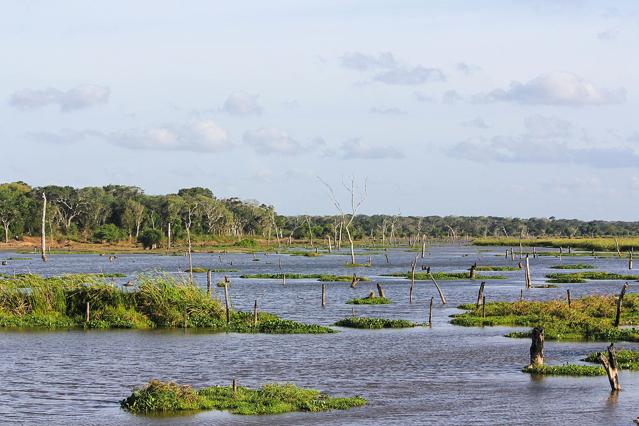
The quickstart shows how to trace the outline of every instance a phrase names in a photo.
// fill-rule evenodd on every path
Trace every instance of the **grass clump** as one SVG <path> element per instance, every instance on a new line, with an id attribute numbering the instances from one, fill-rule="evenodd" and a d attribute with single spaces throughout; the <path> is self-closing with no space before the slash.
<path id="1" fill-rule="evenodd" d="M 313 257 L 317 257 L 321 256 L 321 254 L 317 252 L 311 251 L 290 251 L 286 254 L 288 254 L 291 256 L 296 256 Z"/>
<path id="2" fill-rule="evenodd" d="M 187 269 L 183 272 L 201 273 L 205 273 L 208 272 L 208 268 L 200 267 L 194 267 L 191 269 Z"/>
<path id="3" fill-rule="evenodd" d="M 557 265 L 551 266 L 551 269 L 568 270 L 574 270 L 591 269 L 595 269 L 594 265 L 588 264 L 579 263 L 577 264 L 569 264 Z"/>
<path id="4" fill-rule="evenodd" d="M 293 412 L 318 412 L 332 410 L 342 410 L 365 405 L 367 401 L 360 397 L 332 397 L 317 390 L 300 388 L 292 384 L 267 384 L 258 389 L 254 389 L 238 386 L 235 392 L 231 386 L 216 386 L 208 387 L 197 390 L 189 386 L 154 380 L 141 388 L 135 389 L 129 397 L 121 401 L 121 408 L 136 414 L 169 413 L 176 413 L 182 411 L 221 410 L 240 415 L 269 415 Z"/>
<path id="5" fill-rule="evenodd" d="M 639 350 L 633 350 L 621 349 L 616 352 L 617 360 L 619 368 L 626 370 L 639 371 Z M 599 356 L 600 356 L 600 352 L 595 352 L 589 354 L 583 361 L 594 363 L 601 363 Z"/>
<path id="6" fill-rule="evenodd" d="M 376 296 L 372 291 L 367 297 L 361 298 L 355 298 L 347 301 L 346 304 L 365 305 L 373 305 L 388 304 L 392 303 L 389 298 Z"/>
<path id="7" fill-rule="evenodd" d="M 516 266 L 496 266 L 480 265 L 476 267 L 477 272 L 478 271 L 516 271 L 520 270 L 520 268 Z"/>
<path id="8" fill-rule="evenodd" d="M 594 250 L 599 251 L 615 251 L 618 243 L 619 250 L 624 251 L 629 251 L 635 247 L 639 247 L 639 237 L 612 238 L 608 237 L 588 238 L 539 238 L 525 239 L 498 237 L 488 237 L 486 238 L 478 238 L 473 240 L 473 245 L 488 246 L 505 246 L 514 247 L 520 245 L 530 247 L 544 247 L 565 248 L 570 247 L 590 251 Z"/>
<path id="9" fill-rule="evenodd" d="M 625 274 L 620 274 L 608 272 L 596 271 L 587 271 L 585 272 L 563 273 L 553 273 L 545 275 L 549 282 L 556 283 L 583 283 L 588 281 L 586 280 L 639 280 L 639 275 Z"/>
<path id="10" fill-rule="evenodd" d="M 482 316 L 482 307 L 474 304 L 460 305 L 461 309 L 468 310 L 464 313 L 453 315 L 452 324 L 464 326 L 487 326 L 544 327 L 546 340 L 627 341 L 639 341 L 639 329 L 632 327 L 614 327 L 613 322 L 616 311 L 616 295 L 593 295 L 573 300 L 570 308 L 564 300 L 536 301 L 498 302 L 487 303 L 485 307 L 485 317 Z M 631 326 L 639 324 L 639 294 L 627 294 L 624 300 L 620 321 L 621 326 Z M 530 337 L 530 331 L 508 333 L 507 337 Z"/>
<path id="11" fill-rule="evenodd" d="M 399 328 L 406 328 L 415 327 L 416 324 L 407 320 L 397 320 L 380 318 L 360 317 L 347 317 L 333 324 L 336 326 L 352 328 L 369 329 Z"/>
<path id="12" fill-rule="evenodd" d="M 606 375 L 605 371 L 602 367 L 594 366 L 571 364 L 565 364 L 563 365 L 543 365 L 531 367 L 524 367 L 521 371 L 534 375 L 546 375 L 569 376 L 585 376 L 589 377 Z"/>
<path id="13" fill-rule="evenodd" d="M 431 280 L 431 275 L 437 281 L 460 280 L 469 280 L 469 273 L 465 272 L 435 272 L 430 274 L 422 272 L 415 272 L 415 279 L 420 281 Z M 493 280 L 506 279 L 506 277 L 499 275 L 484 275 L 476 274 L 474 280 Z M 400 273 L 384 274 L 381 276 L 405 277 L 403 278 L 411 279 L 412 275 L 411 271 L 406 273 Z"/>
<path id="14" fill-rule="evenodd" d="M 320 274 L 305 274 L 295 273 L 285 274 L 279 273 L 275 274 L 263 273 L 261 274 L 245 274 L 240 276 L 240 278 L 251 279 L 274 279 L 281 280 L 285 277 L 287 280 L 306 279 L 316 279 L 323 282 L 352 282 L 352 276 L 344 275 Z M 370 279 L 366 277 L 357 277 L 361 281 L 370 281 Z"/>

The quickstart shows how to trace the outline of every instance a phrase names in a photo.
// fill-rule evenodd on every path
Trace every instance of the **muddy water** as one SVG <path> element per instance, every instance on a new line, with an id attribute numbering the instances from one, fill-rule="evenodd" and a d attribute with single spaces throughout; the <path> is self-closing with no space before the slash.
<path id="1" fill-rule="evenodd" d="M 468 281 L 442 281 L 441 285 L 449 304 L 435 304 L 433 328 L 368 331 L 343 329 L 334 335 L 264 335 L 210 334 L 191 331 L 0 331 L 0 423 L 47 424 L 155 424 L 159 425 L 232 424 L 330 425 L 345 424 L 570 424 L 630 424 L 639 414 L 639 373 L 621 372 L 622 393 L 612 399 L 606 377 L 533 379 L 519 370 L 528 360 L 529 341 L 502 337 L 510 328 L 458 328 L 447 323 L 457 304 L 474 301 L 479 283 Z M 328 325 L 351 314 L 351 305 L 343 304 L 348 298 L 365 296 L 380 281 L 393 305 L 356 306 L 356 314 L 407 319 L 423 323 L 427 318 L 428 301 L 438 295 L 432 283 L 418 281 L 413 304 L 408 304 L 408 281 L 380 274 L 405 271 L 416 253 L 392 249 L 387 264 L 383 254 L 372 254 L 373 267 L 346 269 L 347 255 L 324 255 L 316 258 L 279 255 L 194 255 L 194 265 L 213 268 L 237 268 L 241 272 L 225 273 L 232 279 L 231 296 L 236 309 L 250 309 L 257 298 L 261 308 L 291 319 Z M 265 382 L 289 382 L 339 395 L 362 395 L 370 401 L 367 406 L 351 410 L 311 414 L 299 413 L 268 417 L 233 416 L 226 413 L 208 412 L 192 416 L 153 418 L 132 416 L 119 409 L 118 401 L 129 394 L 131 388 L 154 378 L 201 386 L 230 383 L 233 377 L 245 386 L 258 386 Z M 132 277 L 141 272 L 165 271 L 174 274 L 187 268 L 184 256 L 119 255 L 113 263 L 98 255 L 53 255 L 47 264 L 37 261 L 9 261 L 0 272 L 30 272 L 48 275 L 75 272 L 120 272 Z M 477 260 L 482 265 L 510 265 L 518 263 L 505 259 L 503 248 L 432 247 L 429 254 L 417 263 L 432 266 L 434 271 L 461 271 Z M 242 273 L 278 273 L 280 258 L 283 272 L 350 274 L 354 272 L 374 279 L 351 290 L 349 283 L 328 283 L 328 307 L 320 308 L 321 284 L 311 280 L 288 280 L 286 285 L 274 280 L 245 280 L 236 277 Z M 533 289 L 523 292 L 526 299 L 562 298 L 569 287 L 574 298 L 584 294 L 618 292 L 621 282 L 595 282 L 586 284 L 562 284 L 559 289 Z M 604 343 L 545 343 L 547 363 L 577 362 L 587 352 L 604 349 Z M 486 282 L 487 300 L 513 300 L 519 298 L 523 282 L 523 271 L 494 272 L 509 279 Z M 563 257 L 563 263 L 593 262 L 600 271 L 627 272 L 627 262 L 616 258 Z M 550 266 L 561 263 L 556 257 L 531 259 L 534 283 L 541 283 Z M 0 260 L 25 254 L 0 253 Z M 205 274 L 195 274 L 199 284 L 205 286 Z M 639 350 L 638 343 L 621 345 Z M 361 254 L 358 261 L 365 262 L 369 254 Z"/>

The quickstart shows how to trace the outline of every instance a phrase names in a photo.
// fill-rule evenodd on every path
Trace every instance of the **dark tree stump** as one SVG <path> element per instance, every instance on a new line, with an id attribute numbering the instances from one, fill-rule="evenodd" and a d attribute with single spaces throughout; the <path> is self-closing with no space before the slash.
<path id="1" fill-rule="evenodd" d="M 543 365 L 544 361 L 543 349 L 544 349 L 544 327 L 535 327 L 532 331 L 530 353 L 530 363 L 529 368 L 537 367 Z"/>

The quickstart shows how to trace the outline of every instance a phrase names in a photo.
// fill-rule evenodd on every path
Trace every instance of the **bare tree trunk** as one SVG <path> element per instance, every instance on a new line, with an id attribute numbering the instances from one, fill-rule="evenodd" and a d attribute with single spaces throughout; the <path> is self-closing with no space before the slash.
<path id="1" fill-rule="evenodd" d="M 349 239 L 351 256 L 351 262 L 354 266 L 356 264 L 356 260 L 354 250 L 354 242 L 353 240 L 348 226 L 345 227 L 348 239 Z"/>
<path id="2" fill-rule="evenodd" d="M 171 224 L 169 221 L 168 226 L 167 235 L 168 239 L 167 248 L 170 249 L 171 247 L 171 237 L 172 239 L 171 230 Z"/>
<path id="3" fill-rule="evenodd" d="M 384 298 L 385 298 L 385 294 L 383 288 L 380 283 L 377 283 L 377 288 L 379 296 L 379 297 Z"/>
<path id="4" fill-rule="evenodd" d="M 46 249 L 46 210 L 47 200 L 46 195 L 43 191 L 42 195 L 43 203 L 42 217 L 41 226 L 41 257 L 44 262 L 48 261 L 47 260 Z"/>
<path id="5" fill-rule="evenodd" d="M 190 224 L 189 222 L 189 226 L 186 227 L 188 244 L 188 248 L 189 270 L 189 280 L 192 285 L 193 282 L 193 273 L 192 252 L 191 238 L 190 231 Z"/>
<path id="6" fill-rule="evenodd" d="M 433 307 L 434 297 L 431 297 L 429 307 L 429 317 L 428 326 L 431 327 L 432 327 L 432 311 Z"/>
<path id="7" fill-rule="evenodd" d="M 618 375 L 618 366 L 615 349 L 614 347 L 614 343 L 611 343 L 607 350 L 607 355 L 602 352 L 599 358 L 607 374 L 612 391 L 615 392 L 621 390 Z"/>
<path id="8" fill-rule="evenodd" d="M 477 264 L 475 263 L 470 267 L 469 272 L 469 279 L 475 279 L 476 273 Z"/>
<path id="9" fill-rule="evenodd" d="M 482 282 L 480 285 L 477 299 L 476 306 L 477 307 L 479 307 L 483 300 L 484 292 L 485 282 Z"/>
<path id="10" fill-rule="evenodd" d="M 8 243 L 9 241 L 8 235 L 9 231 L 9 223 L 7 222 L 3 222 L 4 232 L 5 237 L 4 240 L 5 243 Z"/>
<path id="11" fill-rule="evenodd" d="M 438 284 L 435 280 L 432 274 L 429 271 L 429 276 L 434 284 L 435 285 L 440 297 L 441 304 L 446 304 L 446 300 Z"/>
<path id="12" fill-rule="evenodd" d="M 615 327 L 618 327 L 620 323 L 621 310 L 622 306 L 623 299 L 625 295 L 626 291 L 628 287 L 628 283 L 625 283 L 622 288 L 619 296 L 617 300 L 616 309 L 616 314 L 614 324 Z"/>
<path id="13" fill-rule="evenodd" d="M 528 255 L 526 255 L 525 262 L 525 282 L 526 288 L 530 288 L 532 287 L 531 276 L 530 268 L 529 259 Z"/>
<path id="14" fill-rule="evenodd" d="M 328 245 L 328 249 L 329 253 L 332 253 L 332 248 L 331 237 L 329 234 L 327 237 Z"/>
<path id="15" fill-rule="evenodd" d="M 528 368 L 538 367 L 544 364 L 544 356 L 543 352 L 544 346 L 544 331 L 543 327 L 535 327 L 532 331 L 531 339 L 532 339 L 530 350 L 530 364 Z"/>

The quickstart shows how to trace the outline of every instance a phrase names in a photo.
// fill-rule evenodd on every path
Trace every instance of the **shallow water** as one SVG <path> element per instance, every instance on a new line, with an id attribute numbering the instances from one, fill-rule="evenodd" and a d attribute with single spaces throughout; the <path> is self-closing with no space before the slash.
<path id="1" fill-rule="evenodd" d="M 439 282 L 449 304 L 440 305 L 433 283 L 417 281 L 413 304 L 408 303 L 409 280 L 379 276 L 385 273 L 406 271 L 416 252 L 389 250 L 389 265 L 382 254 L 372 255 L 373 268 L 345 268 L 349 256 L 328 254 L 315 258 L 283 255 L 245 254 L 194 254 L 194 266 L 240 269 L 237 273 L 214 274 L 216 280 L 227 274 L 232 281 L 230 291 L 235 309 L 251 309 L 256 298 L 262 310 L 273 312 L 285 318 L 328 325 L 351 314 L 352 306 L 343 303 L 353 297 L 365 297 L 380 281 L 393 305 L 355 306 L 357 314 L 426 322 L 430 297 L 435 297 L 434 328 L 365 331 L 344 329 L 334 335 L 265 335 L 211 334 L 194 331 L 0 331 L 0 418 L 2 423 L 53 424 L 148 424 L 167 425 L 212 424 L 336 424 L 465 424 L 630 424 L 639 414 L 639 373 L 621 372 L 622 393 L 612 399 L 606 377 L 534 379 L 519 371 L 528 361 L 529 341 L 502 337 L 510 328 L 460 328 L 448 324 L 450 314 L 459 312 L 454 306 L 475 300 L 478 283 L 469 281 Z M 361 395 L 370 401 L 362 408 L 324 413 L 298 413 L 267 417 L 246 417 L 211 411 L 191 416 L 150 418 L 133 416 L 121 410 L 118 403 L 132 388 L 154 378 L 201 386 L 230 383 L 236 377 L 241 385 L 256 387 L 266 382 L 289 382 L 339 395 Z M 34 256 L 31 261 L 9 261 L 0 273 L 31 272 L 49 275 L 75 272 L 122 272 L 130 277 L 115 279 L 119 285 L 141 272 L 165 271 L 176 274 L 188 267 L 185 256 L 119 255 L 113 263 L 99 255 L 52 255 L 45 265 Z M 430 248 L 430 253 L 417 264 L 431 265 L 434 271 L 462 271 L 476 261 L 483 265 L 517 265 L 504 257 L 505 248 L 444 246 Z M 327 283 L 328 306 L 320 308 L 321 284 L 312 280 L 288 280 L 286 286 L 276 280 L 238 279 L 240 273 L 279 273 L 280 258 L 283 272 L 350 274 L 354 272 L 374 279 L 351 290 L 350 283 Z M 551 266 L 561 263 L 594 263 L 600 271 L 627 272 L 627 261 L 615 258 L 595 259 L 588 257 L 541 257 L 530 260 L 534 283 L 542 283 Z M 584 294 L 619 292 L 621 281 L 561 284 L 559 289 L 533 289 L 524 291 L 525 299 L 563 298 L 568 287 L 574 299 Z M 546 363 L 576 362 L 588 352 L 605 348 L 606 343 L 545 343 Z M 506 275 L 508 280 L 486 281 L 487 300 L 516 300 L 523 285 L 523 271 L 479 273 Z M 194 274 L 199 284 L 205 286 L 206 274 Z M 0 252 L 0 260 L 24 255 Z M 639 344 L 627 343 L 624 347 L 639 349 Z M 358 261 L 365 262 L 369 255 L 359 254 Z M 630 293 L 639 286 L 631 283 Z"/>

